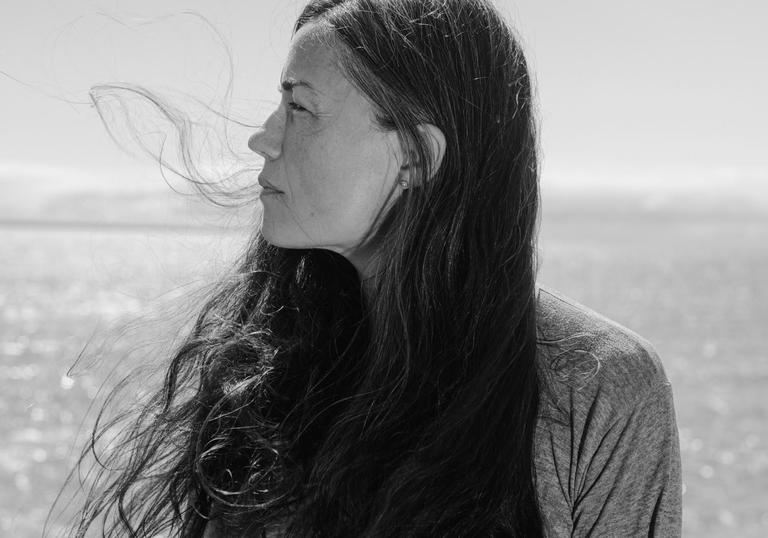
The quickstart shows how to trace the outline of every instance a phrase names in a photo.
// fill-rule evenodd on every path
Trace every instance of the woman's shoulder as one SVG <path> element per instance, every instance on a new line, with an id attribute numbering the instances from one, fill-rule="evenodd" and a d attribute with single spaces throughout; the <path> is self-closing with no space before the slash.
<path id="1" fill-rule="evenodd" d="M 633 331 L 551 288 L 541 287 L 537 294 L 537 321 L 540 368 L 541 394 L 535 444 L 536 485 L 548 536 L 578 535 L 645 536 L 679 536 L 681 524 L 681 487 L 679 445 L 672 391 L 660 359 L 650 342 Z"/>
<path id="2" fill-rule="evenodd" d="M 598 398 L 619 412 L 621 408 L 631 408 L 639 401 L 669 385 L 662 362 L 653 345 L 643 336 L 551 287 L 540 285 L 537 291 L 537 326 L 540 369 L 543 382 L 543 393 L 556 403 L 567 401 L 576 404 L 581 401 L 586 405 L 592 405 L 591 397 Z"/>

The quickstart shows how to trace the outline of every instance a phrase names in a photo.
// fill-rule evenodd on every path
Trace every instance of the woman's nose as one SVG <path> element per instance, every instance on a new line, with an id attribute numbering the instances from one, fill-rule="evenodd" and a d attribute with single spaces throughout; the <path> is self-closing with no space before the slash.
<path id="1" fill-rule="evenodd" d="M 262 126 L 258 127 L 254 133 L 249 137 L 248 146 L 251 150 L 265 158 L 272 160 L 277 159 L 280 155 L 282 146 L 284 129 L 284 119 L 279 108 L 270 115 Z"/>

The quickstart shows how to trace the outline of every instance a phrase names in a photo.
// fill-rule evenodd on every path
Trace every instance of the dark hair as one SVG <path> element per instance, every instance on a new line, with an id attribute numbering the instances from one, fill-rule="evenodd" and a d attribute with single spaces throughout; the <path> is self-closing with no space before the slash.
<path id="1" fill-rule="evenodd" d="M 114 451 L 98 462 L 101 479 L 82 507 L 78 536 L 103 517 L 105 535 L 148 535 L 201 536 L 209 518 L 228 536 L 260 530 L 287 517 L 287 536 L 539 536 L 542 525 L 534 486 L 533 445 L 539 398 L 535 307 L 536 235 L 539 202 L 536 128 L 530 79 L 524 55 L 509 26 L 487 0 L 313 0 L 303 10 L 294 29 L 317 22 L 336 43 L 343 72 L 374 104 L 381 127 L 396 130 L 420 163 L 431 163 L 431 154 L 416 125 L 425 121 L 439 127 L 446 136 L 446 154 L 436 170 L 421 166 L 422 179 L 398 198 L 376 228 L 376 246 L 384 255 L 373 281 L 375 292 L 367 303 L 356 269 L 342 256 L 324 249 L 278 249 L 256 232 L 237 270 L 204 305 L 189 335 L 173 356 L 162 387 L 123 433 L 125 455 Z M 95 430 L 90 449 L 111 423 Z M 110 463 L 125 461 L 116 473 Z"/>

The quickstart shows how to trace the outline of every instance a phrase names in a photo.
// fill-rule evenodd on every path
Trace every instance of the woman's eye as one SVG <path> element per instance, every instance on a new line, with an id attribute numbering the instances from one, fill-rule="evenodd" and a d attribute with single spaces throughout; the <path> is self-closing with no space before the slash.
<path id="1" fill-rule="evenodd" d="M 306 109 L 300 105 L 292 101 L 288 101 L 287 105 L 291 110 L 298 111 L 305 111 L 308 109 Z"/>

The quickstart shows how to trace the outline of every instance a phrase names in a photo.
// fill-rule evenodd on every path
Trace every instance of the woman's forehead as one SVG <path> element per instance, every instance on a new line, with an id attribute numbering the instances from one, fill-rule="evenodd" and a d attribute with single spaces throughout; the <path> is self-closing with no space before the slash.
<path id="1" fill-rule="evenodd" d="M 337 60 L 337 55 L 335 47 L 340 46 L 330 39 L 326 30 L 322 30 L 311 24 L 303 27 L 296 33 L 292 41 L 282 74 L 281 82 L 287 82 L 293 87 L 300 87 L 319 96 L 334 99 L 342 98 L 348 92 L 351 85 L 340 70 Z"/>

